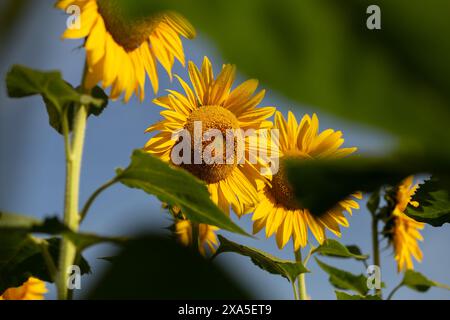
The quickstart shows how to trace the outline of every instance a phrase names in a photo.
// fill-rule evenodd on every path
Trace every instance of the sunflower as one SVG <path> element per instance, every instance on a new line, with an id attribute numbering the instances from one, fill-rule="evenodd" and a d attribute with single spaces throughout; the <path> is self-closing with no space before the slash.
<path id="1" fill-rule="evenodd" d="M 198 232 L 199 250 L 202 255 L 206 256 L 207 249 L 210 253 L 214 253 L 218 244 L 218 240 L 215 231 L 219 230 L 219 228 L 205 224 L 199 224 L 198 228 L 199 230 Z M 188 246 L 192 245 L 192 223 L 188 220 L 177 220 L 175 223 L 175 233 L 178 239 L 183 245 Z"/>
<path id="2" fill-rule="evenodd" d="M 401 182 L 396 191 L 396 204 L 392 214 L 392 222 L 390 239 L 394 249 L 395 259 L 397 262 L 398 271 L 400 272 L 406 269 L 414 269 L 412 257 L 421 263 L 423 256 L 422 252 L 419 247 L 418 241 L 423 241 L 423 238 L 418 231 L 424 228 L 424 223 L 418 222 L 407 216 L 404 212 L 409 204 L 417 208 L 420 204 L 416 201 L 412 201 L 412 197 L 415 193 L 418 187 L 418 184 L 413 185 L 413 176 L 409 176 Z"/>
<path id="3" fill-rule="evenodd" d="M 216 130 L 222 135 L 222 142 L 226 139 L 229 131 L 247 130 L 252 129 L 256 133 L 270 128 L 273 124 L 266 119 L 271 117 L 275 111 L 274 107 L 257 107 L 264 97 L 264 90 L 254 95 L 258 85 L 257 80 L 248 80 L 232 90 L 235 74 L 235 66 L 225 64 L 215 80 L 210 60 L 205 57 L 200 71 L 191 61 L 188 65 L 188 70 L 193 89 L 181 78 L 176 76 L 184 90 L 184 94 L 176 91 L 168 90 L 170 95 L 155 99 L 154 103 L 166 109 L 160 113 L 165 119 L 147 128 L 146 132 L 158 131 L 156 135 L 148 141 L 143 149 L 167 162 L 172 162 L 171 153 L 178 144 L 178 140 L 172 137 L 182 131 L 187 131 L 191 136 L 195 136 L 195 127 L 197 123 L 201 123 L 201 132 Z M 230 205 L 238 216 L 248 212 L 258 201 L 257 187 L 264 179 L 259 168 L 259 160 L 255 154 L 257 164 L 246 156 L 244 160 L 235 148 L 233 152 L 223 152 L 226 159 L 221 163 L 207 161 L 205 157 L 196 163 L 188 163 L 184 162 L 178 165 L 206 183 L 212 199 L 225 213 L 229 214 Z M 204 141 L 189 141 L 195 151 L 204 151 L 211 146 L 205 146 Z M 246 137 L 243 144 L 246 154 L 250 153 L 251 145 Z M 211 144 L 216 143 L 216 138 Z"/>
<path id="4" fill-rule="evenodd" d="M 30 277 L 22 286 L 15 288 L 9 288 L 0 296 L 0 300 L 44 300 L 44 295 L 47 291 L 46 287 L 44 282 L 36 278 Z"/>
<path id="5" fill-rule="evenodd" d="M 273 175 L 271 183 L 267 182 L 260 192 L 260 203 L 256 206 L 252 219 L 254 221 L 253 230 L 255 234 L 266 227 L 266 238 L 276 234 L 276 241 L 279 248 L 283 248 L 292 236 L 295 250 L 307 245 L 308 227 L 319 243 L 325 241 L 325 229 L 329 230 L 337 236 L 341 235 L 340 226 L 348 227 L 348 221 L 342 212 L 347 211 L 351 214 L 353 209 L 359 209 L 358 203 L 350 198 L 341 201 L 332 209 L 321 216 L 315 216 L 307 209 L 302 207 L 295 199 L 293 189 L 286 179 L 284 165 L 285 159 L 333 159 L 342 158 L 356 151 L 356 148 L 340 148 L 343 143 L 342 132 L 329 129 L 319 133 L 319 121 L 315 114 L 311 117 L 306 114 L 298 124 L 293 112 L 289 112 L 287 122 L 279 111 L 275 116 L 275 122 L 274 129 L 279 129 L 279 145 L 280 163 L 278 172 Z M 359 192 L 352 197 L 359 198 L 363 197 Z"/>
<path id="6" fill-rule="evenodd" d="M 80 29 L 68 28 L 61 37 L 71 39 L 86 38 L 85 44 L 87 67 L 84 85 L 88 90 L 101 81 L 104 88 L 112 86 L 111 99 L 118 99 L 124 92 L 124 99 L 127 103 L 134 92 L 143 101 L 145 93 L 144 88 L 147 74 L 151 81 L 154 91 L 158 91 L 157 59 L 171 77 L 171 71 L 175 58 L 184 66 L 185 60 L 182 43 L 180 36 L 190 39 L 195 38 L 195 31 L 191 24 L 177 13 L 169 12 L 130 22 L 123 18 L 115 0 L 59 0 L 56 4 L 57 8 L 64 10 L 72 5 L 78 6 L 81 11 L 80 21 L 81 25 Z"/>

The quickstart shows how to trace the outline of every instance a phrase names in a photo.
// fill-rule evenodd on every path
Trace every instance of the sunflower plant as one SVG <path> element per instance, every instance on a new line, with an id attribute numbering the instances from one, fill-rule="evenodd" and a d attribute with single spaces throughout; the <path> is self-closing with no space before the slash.
<path id="1" fill-rule="evenodd" d="M 250 258 L 257 268 L 286 279 L 292 287 L 292 298 L 300 300 L 315 299 L 308 292 L 307 273 L 325 272 L 338 300 L 372 300 L 391 299 L 402 286 L 422 293 L 433 287 L 450 289 L 447 285 L 429 279 L 413 268 L 426 259 L 420 247 L 422 231 L 428 225 L 438 227 L 450 222 L 449 151 L 433 142 L 432 135 L 448 137 L 447 131 L 435 126 L 422 135 L 415 130 L 419 108 L 427 101 L 434 115 L 422 120 L 428 125 L 448 118 L 448 95 L 442 91 L 450 77 L 435 76 L 429 71 L 420 83 L 390 66 L 398 57 L 383 39 L 368 44 L 351 32 L 360 55 L 353 55 L 363 70 L 352 79 L 338 66 L 340 58 L 329 56 L 329 44 L 345 53 L 336 31 L 350 30 L 351 17 L 339 15 L 330 20 L 320 9 L 330 4 L 317 0 L 305 11 L 305 4 L 280 4 L 279 10 L 272 10 L 267 1 L 251 1 L 238 12 L 234 9 L 240 2 L 219 2 L 214 7 L 202 0 L 187 1 L 58 0 L 54 7 L 65 12 L 72 8 L 79 10 L 79 26 L 61 30 L 63 40 L 81 39 L 85 60 L 80 83 L 72 84 L 64 80 L 59 71 L 42 71 L 19 65 L 12 65 L 6 77 L 7 93 L 12 99 L 40 95 L 48 114 L 49 124 L 64 141 L 65 171 L 65 190 L 62 216 L 42 219 L 0 211 L 0 300 L 42 300 L 50 283 L 55 285 L 59 300 L 71 299 L 78 280 L 74 282 L 73 269 L 80 277 L 92 271 L 83 251 L 99 243 L 112 243 L 123 250 L 116 257 L 102 257 L 112 263 L 109 271 L 86 297 L 95 299 L 120 298 L 252 298 L 248 290 L 229 278 L 215 258 L 227 252 Z M 79 202 L 80 182 L 86 126 L 93 116 L 100 117 L 110 102 L 120 99 L 126 105 L 134 97 L 160 114 L 160 120 L 143 129 L 149 140 L 131 154 L 130 165 L 111 174 L 111 178 L 95 190 L 84 204 Z M 263 99 L 270 93 L 254 78 L 238 81 L 236 64 L 221 64 L 205 55 L 199 66 L 187 59 L 183 44 L 196 38 L 195 24 L 201 27 L 246 74 L 257 75 L 263 83 L 301 103 L 305 103 L 385 129 L 398 136 L 400 144 L 396 153 L 378 157 L 358 155 L 357 147 L 346 147 L 342 131 L 320 126 L 318 113 L 302 114 L 292 109 L 285 115 L 275 106 L 267 106 Z M 170 237 L 148 234 L 133 236 L 108 236 L 82 231 L 82 223 L 101 194 L 117 183 L 158 198 L 171 221 Z M 366 231 L 371 244 L 371 254 L 364 254 L 359 243 L 346 245 L 336 239 L 345 236 L 341 228 L 354 228 L 351 216 L 365 214 L 359 210 L 365 200 L 372 224 Z M 403 278 L 396 287 L 383 282 L 381 248 L 384 243 L 393 252 L 390 258 Z M 238 242 L 230 236 L 254 238 L 261 233 L 259 242 L 273 243 L 279 249 L 270 253 Z M 322 261 L 334 258 L 357 261 L 362 270 L 358 275 Z M 287 23 L 269 34 L 254 12 L 269 15 Z M 375 94 L 371 85 L 364 86 L 367 69 L 377 75 L 383 95 Z M 180 89 L 160 88 L 161 67 Z M 368 46 L 376 46 L 381 56 L 359 58 Z M 391 113 L 393 121 L 378 114 L 386 106 L 400 105 Z M 420 64 L 420 70 L 436 70 L 412 54 L 410 60 Z M 304 39 L 305 49 L 295 46 L 280 46 L 280 42 L 297 43 L 298 39 Z M 185 74 L 173 74 L 172 69 L 177 60 L 185 70 Z M 252 220 L 253 230 L 245 230 L 240 218 Z M 324 25 L 322 30 L 303 12 L 308 12 Z M 331 35 L 324 43 L 319 35 L 324 29 Z M 146 94 L 147 78 L 150 82 L 152 99 Z M 346 104 L 362 108 L 349 113 Z M 365 110 L 360 97 L 370 97 Z M 291 259 L 278 257 L 288 249 Z M 291 16 L 298 11 L 304 20 Z M 304 29 L 302 23 L 309 23 L 313 27 Z M 278 32 L 287 26 L 290 32 Z"/>

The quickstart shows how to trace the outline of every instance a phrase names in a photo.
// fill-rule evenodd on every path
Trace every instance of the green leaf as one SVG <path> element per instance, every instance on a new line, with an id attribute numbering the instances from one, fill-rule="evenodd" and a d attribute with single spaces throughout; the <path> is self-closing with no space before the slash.
<path id="1" fill-rule="evenodd" d="M 7 232 L 0 228 L 0 294 L 10 287 L 16 287 L 22 285 L 36 270 L 36 268 L 40 270 L 43 265 L 30 265 L 31 269 L 24 272 L 18 266 L 25 264 L 28 259 L 35 255 L 40 253 L 41 249 L 37 241 L 27 234 L 19 232 Z"/>
<path id="2" fill-rule="evenodd" d="M 82 251 L 94 245 L 104 242 L 109 242 L 118 244 L 122 244 L 129 240 L 125 237 L 110 237 L 87 233 L 79 232 L 74 232 L 67 227 L 56 217 L 47 218 L 42 221 L 32 217 L 22 215 L 0 212 L 0 230 L 20 232 L 26 234 L 38 233 L 52 235 L 61 235 L 63 234 L 69 237 L 79 250 Z"/>
<path id="3" fill-rule="evenodd" d="M 55 266 L 59 260 L 61 238 L 52 237 L 50 238 L 40 239 L 34 238 L 34 239 L 40 247 L 40 251 L 35 253 L 19 264 L 15 265 L 12 271 L 15 274 L 30 274 L 34 277 L 38 278 L 43 281 L 49 282 L 53 282 L 53 280 L 43 255 L 42 248 L 43 245 L 47 246 L 47 250 Z M 90 265 L 80 252 L 78 254 L 74 263 L 80 267 L 81 275 L 90 274 L 91 270 Z"/>
<path id="4" fill-rule="evenodd" d="M 404 277 L 402 281 L 402 285 L 406 286 L 411 289 L 417 291 L 422 292 L 426 292 L 432 287 L 437 287 L 445 289 L 450 290 L 450 286 L 433 281 L 427 278 L 419 272 L 412 270 L 407 270 L 404 275 Z"/>
<path id="5" fill-rule="evenodd" d="M 93 115 L 98 116 L 107 105 L 108 97 L 100 87 L 93 88 L 90 95 L 82 93 L 80 88 L 78 89 L 73 88 L 70 84 L 64 81 L 59 71 L 55 71 L 45 72 L 31 69 L 24 66 L 14 65 L 6 76 L 6 80 L 8 95 L 13 98 L 21 98 L 36 95 L 40 95 L 44 100 L 49 117 L 49 123 L 57 132 L 62 133 L 62 120 L 64 115 L 67 114 L 69 127 L 70 130 L 75 109 L 80 105 L 89 106 L 89 115 Z"/>
<path id="6" fill-rule="evenodd" d="M 227 60 L 238 65 L 240 72 L 261 80 L 272 89 L 299 103 L 377 128 L 390 134 L 391 140 L 398 142 L 400 151 L 408 151 L 409 155 L 396 161 L 396 156 L 388 159 L 379 158 L 356 166 L 355 170 L 340 167 L 342 174 L 335 179 L 330 175 L 321 174 L 320 169 L 309 175 L 303 173 L 293 177 L 298 183 L 298 199 L 315 214 L 320 214 L 356 190 L 370 192 L 385 184 L 394 184 L 410 174 L 432 171 L 434 164 L 445 166 L 448 174 L 450 159 L 450 146 L 441 143 L 450 140 L 450 132 L 447 128 L 450 120 L 450 59 L 450 37 L 440 30 L 450 30 L 450 21 L 444 12 L 450 11 L 450 3 L 442 0 L 412 4 L 407 0 L 380 0 L 376 3 L 381 7 L 382 30 L 370 30 L 366 27 L 367 9 L 373 3 L 369 0 L 349 0 L 342 4 L 329 0 L 281 1 L 275 7 L 272 0 L 223 1 L 197 0 L 156 0 L 143 4 L 139 1 L 121 1 L 122 9 L 132 18 L 141 17 L 159 10 L 171 9 L 180 12 L 213 41 Z M 308 190 L 301 190 L 301 186 L 308 186 Z M 300 179 L 307 175 L 308 181 Z"/>
<path id="7" fill-rule="evenodd" d="M 63 80 L 60 72 L 56 71 L 45 72 L 34 70 L 24 66 L 14 65 L 8 73 L 6 77 L 7 90 L 10 97 L 19 98 L 37 95 L 41 95 L 46 99 L 50 101 L 54 107 L 61 111 L 64 105 L 74 102 L 81 102 L 79 93 L 69 84 Z"/>
<path id="8" fill-rule="evenodd" d="M 436 177 L 432 177 L 431 179 L 426 181 L 420 185 L 418 190 L 412 200 L 419 201 L 419 207 L 415 208 L 411 206 L 408 207 L 405 213 L 410 217 L 420 222 L 424 222 L 433 226 L 438 227 L 446 223 L 450 223 L 450 199 L 448 190 L 444 184 Z"/>
<path id="9" fill-rule="evenodd" d="M 179 245 L 176 241 L 163 237 L 152 235 L 145 235 L 129 242 L 118 256 L 114 258 L 114 262 L 104 276 L 98 281 L 96 286 L 88 296 L 89 299 L 207 299 L 247 299 L 251 298 L 246 290 L 218 265 L 200 255 L 192 249 Z"/>
<path id="10" fill-rule="evenodd" d="M 328 239 L 323 242 L 324 243 L 312 251 L 312 253 L 317 253 L 321 255 L 326 256 L 344 258 L 353 258 L 357 260 L 364 260 L 368 259 L 368 255 L 362 255 L 358 247 L 352 246 L 350 248 L 343 245 L 336 240 Z M 353 253 L 357 251 L 360 253 Z"/>
<path id="11" fill-rule="evenodd" d="M 282 1 L 275 6 L 271 0 L 236 0 L 220 1 L 200 0 L 155 0 L 141 5 L 142 1 L 122 1 L 124 10 L 141 17 L 156 10 L 172 9 L 182 13 L 200 30 L 213 40 L 227 60 L 237 64 L 241 72 L 261 80 L 274 90 L 302 104 L 316 107 L 347 119 L 352 119 L 395 134 L 408 144 L 435 150 L 442 154 L 450 155 L 450 146 L 442 146 L 441 142 L 450 140 L 450 131 L 446 129 L 450 116 L 450 93 L 450 63 L 447 58 L 450 54 L 450 39 L 443 30 L 450 30 L 450 21 L 445 13 L 450 11 L 450 3 L 440 0 L 412 3 L 407 0 L 379 0 L 375 3 L 381 7 L 382 29 L 370 30 L 366 27 L 367 9 L 374 2 L 370 0 L 350 0 L 339 4 L 331 0 Z"/>
<path id="12" fill-rule="evenodd" d="M 349 251 L 353 254 L 358 256 L 362 256 L 369 257 L 369 255 L 364 255 L 359 247 L 355 245 L 347 245 L 346 247 L 348 250 Z"/>
<path id="13" fill-rule="evenodd" d="M 0 228 L 4 229 L 11 228 L 17 228 L 30 229 L 35 225 L 39 224 L 40 220 L 33 217 L 15 214 L 0 211 Z"/>
<path id="14" fill-rule="evenodd" d="M 59 260 L 60 242 L 60 238 L 38 238 L 32 234 L 64 235 L 68 236 L 75 244 L 79 253 L 76 259 L 83 275 L 90 272 L 90 268 L 88 263 L 80 253 L 90 246 L 104 242 L 110 242 L 118 244 L 126 243 L 126 239 L 114 237 L 105 237 L 84 233 L 76 233 L 70 230 L 56 218 L 48 218 L 43 221 L 31 217 L 3 212 L 0 213 L 0 293 L 8 288 L 20 286 L 31 276 L 36 277 L 44 281 L 52 282 L 52 278 L 44 255 L 45 249 L 49 254 L 55 266 Z"/>
<path id="15" fill-rule="evenodd" d="M 395 161 L 382 158 L 347 158 L 349 159 L 331 160 L 310 160 L 312 161 L 291 160 L 287 161 L 287 166 L 288 178 L 294 189 L 296 197 L 303 206 L 309 209 L 315 215 L 320 215 L 336 205 L 340 201 L 346 198 L 351 194 L 357 191 L 366 192 L 371 192 L 386 184 L 395 185 L 408 175 L 412 173 L 410 168 Z"/>
<path id="16" fill-rule="evenodd" d="M 299 274 L 309 272 L 303 264 L 298 262 L 280 259 L 273 256 L 260 250 L 235 243 L 219 235 L 220 245 L 217 250 L 215 256 L 227 252 L 233 252 L 250 258 L 255 265 L 270 273 L 280 275 L 293 283 Z"/>
<path id="17" fill-rule="evenodd" d="M 360 295 L 351 295 L 341 291 L 337 291 L 337 289 L 335 292 L 337 300 L 382 300 L 379 296 L 373 295 L 362 296 Z"/>
<path id="18" fill-rule="evenodd" d="M 186 171 L 182 169 L 174 167 L 147 153 L 141 150 L 135 150 L 131 158 L 131 164 L 125 169 L 118 169 L 115 180 L 131 188 L 135 188 L 140 189 L 149 194 L 157 196 L 162 201 L 174 205 L 178 205 L 189 220 L 216 226 L 222 229 L 241 234 L 248 235 L 227 216 L 211 201 L 209 193 L 204 183 Z"/>
<path id="19" fill-rule="evenodd" d="M 43 254 L 45 246 L 54 263 L 58 261 L 59 249 L 59 239 L 53 238 L 44 239 L 35 237 L 31 234 L 36 226 L 43 226 L 38 220 L 30 217 L 1 212 L 0 214 L 0 294 L 8 288 L 21 286 L 30 276 L 33 276 L 47 282 L 52 282 L 52 278 Z M 90 273 L 90 268 L 86 260 L 79 254 L 77 258 L 82 274 Z"/>
<path id="20" fill-rule="evenodd" d="M 338 289 L 347 290 L 351 290 L 365 297 L 368 291 L 367 282 L 367 278 L 363 275 L 355 275 L 346 271 L 335 268 L 322 262 L 316 258 L 316 262 L 322 270 L 329 274 L 329 280 L 332 285 Z"/>
<path id="21" fill-rule="evenodd" d="M 450 166 L 435 155 L 429 154 L 427 157 L 403 153 L 399 153 L 394 156 L 375 158 L 356 157 L 336 160 L 290 160 L 286 162 L 288 178 L 294 189 L 297 199 L 315 215 L 321 215 L 354 192 L 359 191 L 369 193 L 377 190 L 381 187 L 387 185 L 394 186 L 401 182 L 404 178 L 412 174 L 428 172 L 442 177 L 443 184 L 448 190 L 450 185 Z"/>
<path id="22" fill-rule="evenodd" d="M 97 86 L 91 90 L 90 95 L 99 103 L 93 104 L 89 104 L 88 117 L 92 115 L 96 117 L 100 115 L 107 106 L 108 102 L 108 97 L 101 87 Z M 67 112 L 66 110 L 68 122 L 70 133 L 72 130 L 76 109 L 79 106 L 75 103 L 70 103 L 67 107 Z M 53 127 L 61 134 L 63 134 L 63 129 L 61 119 L 62 116 L 55 118 L 50 120 Z M 82 90 L 79 86 L 76 91 L 82 92 Z"/>

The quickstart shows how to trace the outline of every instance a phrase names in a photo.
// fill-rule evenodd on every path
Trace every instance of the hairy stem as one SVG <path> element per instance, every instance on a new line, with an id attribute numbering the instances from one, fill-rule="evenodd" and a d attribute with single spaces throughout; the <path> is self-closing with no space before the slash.
<path id="1" fill-rule="evenodd" d="M 387 298 L 387 300 L 391 300 L 395 293 L 403 286 L 403 282 L 402 282 L 396 286 L 389 294 Z"/>
<path id="2" fill-rule="evenodd" d="M 64 218 L 64 224 L 74 231 L 78 230 L 80 218 L 78 213 L 79 207 L 79 183 L 80 179 L 81 165 L 88 111 L 86 106 L 81 105 L 77 108 L 74 119 L 72 137 L 69 144 L 67 138 L 65 145 L 67 157 L 66 158 L 66 182 L 65 195 Z M 56 281 L 57 285 L 59 299 L 64 300 L 68 299 L 68 273 L 69 269 L 74 263 L 76 255 L 76 247 L 67 236 L 63 236 L 61 246 L 59 262 L 59 270 Z M 65 128 L 63 133 L 67 135 L 69 134 Z"/>
<path id="3" fill-rule="evenodd" d="M 310 245 L 310 251 L 309 251 L 307 256 L 303 262 L 303 264 L 306 268 L 308 261 L 309 263 L 309 260 L 311 257 L 313 250 L 314 252 L 315 247 L 311 244 Z"/>
<path id="4" fill-rule="evenodd" d="M 92 204 L 101 193 L 108 188 L 118 182 L 117 181 L 116 179 L 111 179 L 111 180 L 107 182 L 97 189 L 89 198 L 83 207 L 83 208 L 80 213 L 80 223 L 84 220 Z"/>
<path id="5" fill-rule="evenodd" d="M 291 282 L 293 292 L 294 296 L 294 300 L 299 300 L 297 289 L 295 282 L 295 280 Z"/>
<path id="6" fill-rule="evenodd" d="M 307 300 L 307 296 L 305 279 L 305 275 L 306 274 L 302 273 L 297 277 L 298 284 L 299 300 Z M 301 263 L 302 262 L 301 249 L 296 250 L 296 252 L 294 248 L 295 257 L 296 261 Z"/>

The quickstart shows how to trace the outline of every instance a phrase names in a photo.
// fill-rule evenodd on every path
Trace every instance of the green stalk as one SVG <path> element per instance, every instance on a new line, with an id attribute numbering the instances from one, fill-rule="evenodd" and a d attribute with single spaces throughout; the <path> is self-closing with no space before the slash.
<path id="1" fill-rule="evenodd" d="M 66 162 L 66 178 L 64 208 L 64 224 L 73 231 L 78 231 L 80 219 L 79 212 L 79 190 L 81 166 L 89 106 L 79 105 L 75 111 L 72 128 L 72 135 L 70 140 L 69 124 L 66 111 L 62 121 L 65 146 Z M 61 245 L 56 282 L 58 297 L 61 300 L 67 300 L 70 296 L 68 291 L 69 269 L 75 262 L 77 250 L 74 244 L 66 235 L 63 235 Z M 85 63 L 82 80 L 84 87 L 84 81 L 87 68 Z"/>
<path id="2" fill-rule="evenodd" d="M 381 268 L 380 261 L 379 239 L 378 236 L 378 218 L 376 215 L 372 215 L 372 236 L 373 256 L 373 264 Z M 376 296 L 377 294 L 380 298 L 382 297 L 382 293 L 381 288 L 375 290 Z"/>
<path id="3" fill-rule="evenodd" d="M 97 189 L 89 198 L 81 211 L 80 216 L 80 223 L 84 220 L 91 206 L 96 199 L 103 191 L 107 189 L 111 186 L 118 182 L 116 179 L 112 179 Z"/>
<path id="4" fill-rule="evenodd" d="M 303 273 L 302 273 L 297 277 L 298 284 L 299 300 L 308 300 L 307 295 L 305 278 L 305 274 Z M 301 249 L 296 250 L 298 251 L 293 251 L 295 252 L 295 256 L 296 262 L 302 262 Z"/>
<path id="5" fill-rule="evenodd" d="M 299 300 L 298 294 L 297 292 L 297 288 L 295 284 L 295 279 L 292 283 L 291 281 L 292 287 L 292 288 L 294 296 L 294 300 Z"/>
<path id="6" fill-rule="evenodd" d="M 393 289 L 389 295 L 388 294 L 387 300 L 391 300 L 396 292 L 403 286 L 403 282 L 400 283 Z"/>
<path id="7" fill-rule="evenodd" d="M 76 111 L 73 126 L 72 139 L 68 146 L 66 142 L 66 152 L 69 156 L 66 159 L 66 182 L 65 197 L 64 220 L 64 224 L 73 231 L 78 231 L 80 218 L 78 213 L 79 207 L 79 183 L 80 179 L 81 165 L 88 111 L 86 106 L 80 106 Z M 59 270 L 57 280 L 58 298 L 65 301 L 68 297 L 68 270 L 74 263 L 76 255 L 76 247 L 68 237 L 64 235 L 62 241 L 59 262 Z"/>

